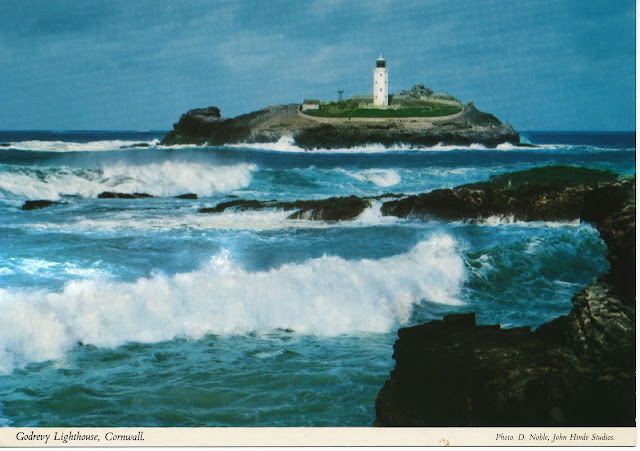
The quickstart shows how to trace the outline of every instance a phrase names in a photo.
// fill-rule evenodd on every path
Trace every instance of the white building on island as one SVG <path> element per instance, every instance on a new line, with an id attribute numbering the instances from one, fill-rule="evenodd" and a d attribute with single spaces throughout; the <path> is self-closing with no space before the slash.
<path id="1" fill-rule="evenodd" d="M 388 69 L 386 66 L 386 60 L 380 55 L 376 62 L 376 68 L 374 69 L 373 100 L 373 104 L 376 106 L 388 106 L 388 94 L 389 90 L 388 85 Z"/>

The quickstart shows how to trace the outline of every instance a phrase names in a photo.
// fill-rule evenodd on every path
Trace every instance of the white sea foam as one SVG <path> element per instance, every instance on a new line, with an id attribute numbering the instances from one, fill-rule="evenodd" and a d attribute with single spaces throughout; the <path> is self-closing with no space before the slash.
<path id="1" fill-rule="evenodd" d="M 545 228 L 581 227 L 592 227 L 589 223 L 581 223 L 580 219 L 552 221 L 524 221 L 516 219 L 513 215 L 503 216 L 498 216 L 494 215 L 486 218 L 466 220 L 465 222 L 472 223 L 477 225 L 494 227 L 497 226 L 515 226 L 522 227 Z"/>
<path id="2" fill-rule="evenodd" d="M 31 199 L 45 199 L 56 200 L 65 195 L 88 197 L 94 197 L 104 191 L 114 191 L 128 193 L 142 192 L 157 196 L 175 196 L 189 192 L 204 196 L 209 196 L 215 193 L 230 191 L 248 186 L 252 178 L 251 173 L 258 168 L 251 164 L 241 164 L 230 166 L 217 166 L 204 164 L 171 162 L 142 165 L 128 165 L 123 163 L 106 166 L 98 170 L 59 168 L 38 169 L 34 168 L 23 168 L 0 172 L 0 197 L 17 197 Z"/>
<path id="3" fill-rule="evenodd" d="M 353 178 L 360 181 L 374 184 L 383 187 L 387 187 L 395 185 L 401 182 L 402 179 L 400 175 L 396 170 L 390 169 L 370 169 L 358 171 L 348 171 L 338 169 Z"/>
<path id="4" fill-rule="evenodd" d="M 54 141 L 43 141 L 37 140 L 23 141 L 10 143 L 7 149 L 31 151 L 54 152 L 80 152 L 103 151 L 121 150 L 128 147 L 140 144 L 145 144 L 145 147 L 133 147 L 133 149 L 158 146 L 159 140 L 155 139 L 150 141 L 107 140 L 98 141 L 82 142 Z"/>
<path id="5" fill-rule="evenodd" d="M 177 214 L 160 214 L 150 215 L 144 211 L 132 210 L 113 212 L 108 216 L 94 217 L 77 216 L 68 222 L 39 222 L 33 221 L 28 224 L 31 229 L 52 231 L 94 233 L 100 234 L 123 231 L 214 230 L 270 230 L 293 229 L 321 229 L 343 227 L 367 227 L 379 225 L 402 224 L 406 226 L 414 226 L 412 222 L 393 216 L 383 216 L 380 210 L 382 203 L 374 200 L 371 207 L 364 210 L 362 214 L 350 221 L 329 222 L 303 219 L 296 220 L 286 219 L 295 211 L 278 209 L 269 209 L 254 211 L 235 211 L 229 209 L 221 213 L 207 214 L 196 213 L 194 207 L 186 207 Z M 8 225 L 4 226 L 22 228 L 22 224 Z"/>
<path id="6" fill-rule="evenodd" d="M 61 292 L 27 289 L 0 289 L 0 372 L 6 373 L 27 363 L 59 358 L 79 342 L 105 347 L 113 347 L 129 342 L 157 342 L 178 337 L 198 338 L 208 334 L 237 334 L 269 332 L 277 328 L 292 329 L 297 333 L 328 336 L 364 332 L 386 332 L 408 320 L 414 304 L 423 301 L 446 304 L 460 304 L 458 297 L 466 272 L 457 244 L 449 235 L 437 235 L 418 244 L 407 253 L 377 260 L 352 261 L 332 256 L 326 256 L 261 272 L 249 272 L 238 265 L 225 252 L 213 257 L 206 266 L 194 272 L 168 276 L 159 274 L 130 283 L 99 280 L 68 281 Z"/>
<path id="7" fill-rule="evenodd" d="M 322 148 L 315 148 L 311 150 L 315 153 L 375 153 L 415 151 L 447 151 L 464 149 L 485 150 L 492 150 L 481 144 L 459 145 L 447 145 L 440 143 L 433 146 L 426 146 L 403 143 L 397 143 L 387 147 L 384 144 L 376 143 L 346 148 L 334 148 L 330 149 Z M 291 136 L 283 136 L 277 142 L 271 143 L 249 143 L 225 144 L 226 147 L 283 152 L 309 152 L 309 150 L 295 145 L 295 139 Z"/>

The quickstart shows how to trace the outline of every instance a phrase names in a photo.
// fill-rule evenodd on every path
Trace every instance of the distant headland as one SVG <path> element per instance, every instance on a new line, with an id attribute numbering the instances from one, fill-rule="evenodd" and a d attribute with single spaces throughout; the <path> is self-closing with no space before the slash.
<path id="1" fill-rule="evenodd" d="M 308 150 L 316 148 L 346 148 L 371 144 L 380 144 L 389 147 L 400 144 L 421 146 L 482 144 L 491 148 L 503 143 L 520 144 L 519 133 L 509 124 L 503 123 L 493 115 L 477 110 L 471 101 L 465 104 L 451 95 L 437 93 L 421 84 L 397 94 L 388 94 L 388 68 L 382 56 L 376 61 L 373 76 L 373 95 L 355 95 L 343 100 L 343 90 L 338 90 L 338 101 L 321 101 L 317 99 L 304 99 L 301 104 L 272 105 L 257 111 L 231 118 L 223 118 L 218 107 L 213 106 L 191 110 L 181 116 L 180 120 L 162 141 L 163 145 L 187 144 L 216 145 L 247 143 L 267 143 L 276 142 L 284 137 L 291 137 L 295 145 Z"/>

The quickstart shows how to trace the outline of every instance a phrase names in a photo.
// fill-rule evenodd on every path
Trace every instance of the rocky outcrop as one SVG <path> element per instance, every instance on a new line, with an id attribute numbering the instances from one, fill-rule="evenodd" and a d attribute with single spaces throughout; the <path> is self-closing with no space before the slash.
<path id="1" fill-rule="evenodd" d="M 282 116 L 284 120 L 286 117 L 296 115 L 297 108 L 286 106 L 272 107 L 233 118 L 225 118 L 220 115 L 220 110 L 216 107 L 210 107 L 191 110 L 182 115 L 178 123 L 174 124 L 174 129 L 162 140 L 161 145 L 190 144 L 202 145 L 207 144 L 212 145 L 220 145 L 243 142 L 269 142 L 276 141 L 282 135 L 278 133 L 272 134 L 259 132 L 261 124 L 272 122 L 275 117 Z"/>
<path id="2" fill-rule="evenodd" d="M 474 314 L 448 316 L 441 320 L 399 330 L 394 348 L 395 368 L 376 399 L 376 426 L 635 426 L 635 179 L 619 182 L 578 184 L 571 187 L 571 196 L 563 191 L 555 198 L 548 189 L 534 195 L 532 205 L 541 205 L 547 214 L 534 214 L 528 209 L 520 209 L 517 196 L 509 202 L 499 198 L 504 209 L 500 212 L 492 197 L 478 193 L 472 198 L 452 190 L 447 199 L 461 204 L 471 214 L 514 214 L 527 217 L 547 217 L 550 211 L 560 212 L 563 201 L 572 213 L 594 224 L 608 247 L 611 270 L 575 295 L 571 312 L 539 327 L 535 332 L 529 328 L 501 329 L 499 325 L 476 326 Z M 414 200 L 411 206 L 395 202 L 389 206 L 390 212 L 426 211 L 444 213 L 449 217 L 461 217 L 454 207 L 444 208 L 440 194 L 432 199 Z M 549 210 L 542 198 L 557 206 Z"/>
<path id="3" fill-rule="evenodd" d="M 592 343 L 585 342 L 580 346 L 574 341 L 583 335 L 573 335 L 576 327 L 584 327 L 588 316 L 582 308 L 576 307 L 570 316 L 562 318 L 563 323 L 540 328 L 533 332 L 528 328 L 501 329 L 499 325 L 476 325 L 474 314 L 453 315 L 418 326 L 398 330 L 399 337 L 394 347 L 395 368 L 376 399 L 376 426 L 633 426 L 635 421 L 635 379 L 633 346 L 627 347 L 622 354 L 610 354 L 634 336 L 634 320 L 621 311 L 617 318 L 610 315 L 598 316 L 599 324 L 587 324 L 585 329 Z M 609 304 L 605 288 L 599 287 L 605 290 L 594 296 L 603 296 L 591 306 Z M 597 337 L 592 334 L 600 326 L 612 328 L 611 333 Z M 592 287 L 589 294 L 582 293 L 573 299 L 579 306 L 585 296 L 592 297 L 595 292 Z M 607 351 L 595 357 L 589 354 L 593 346 Z M 627 325 L 633 329 L 620 332 L 618 325 Z"/>
<path id="4" fill-rule="evenodd" d="M 579 219 L 592 220 L 595 214 L 604 217 L 620 209 L 627 195 L 622 183 L 617 182 L 617 175 L 607 171 L 567 166 L 549 166 L 504 174 L 483 182 L 462 186 L 451 189 L 442 189 L 385 203 L 381 210 L 383 215 L 424 218 L 437 217 L 452 220 L 483 218 L 494 216 L 510 216 L 517 220 L 530 221 L 542 220 L 546 221 Z"/>
<path id="5" fill-rule="evenodd" d="M 115 198 L 128 199 L 149 198 L 154 196 L 146 193 L 123 193 L 106 191 L 101 193 L 96 197 L 103 199 L 111 199 Z"/>
<path id="6" fill-rule="evenodd" d="M 194 193 L 188 193 L 180 195 L 174 197 L 178 199 L 196 200 L 198 199 L 198 195 Z"/>
<path id="7" fill-rule="evenodd" d="M 21 210 L 27 211 L 41 209 L 54 205 L 62 205 L 66 203 L 49 200 L 28 200 L 22 205 Z"/>
<path id="8" fill-rule="evenodd" d="M 232 209 L 236 211 L 259 210 L 268 209 L 297 210 L 286 218 L 289 219 L 297 219 L 331 221 L 352 220 L 362 213 L 366 208 L 371 206 L 371 201 L 355 196 L 348 197 L 335 197 L 319 200 L 298 200 L 294 202 L 263 201 L 239 199 L 221 203 L 213 207 L 208 207 L 199 209 L 199 213 L 221 213 L 228 209 Z"/>
<path id="9" fill-rule="evenodd" d="M 271 106 L 261 110 L 232 118 L 223 118 L 218 107 L 195 109 L 183 114 L 178 123 L 174 124 L 174 129 L 162 141 L 162 145 L 195 144 L 220 145 L 234 143 L 276 142 L 283 137 L 292 137 L 297 146 L 310 150 L 316 148 L 345 148 L 370 144 L 382 144 L 389 147 L 400 143 L 423 146 L 430 146 L 438 144 L 465 145 L 478 143 L 493 147 L 503 142 L 519 143 L 519 135 L 510 124 L 504 124 L 491 114 L 479 112 L 471 102 L 464 106 L 462 113 L 443 120 L 439 118 L 365 119 L 350 118 L 332 119 L 315 118 L 301 113 L 297 104 Z"/>

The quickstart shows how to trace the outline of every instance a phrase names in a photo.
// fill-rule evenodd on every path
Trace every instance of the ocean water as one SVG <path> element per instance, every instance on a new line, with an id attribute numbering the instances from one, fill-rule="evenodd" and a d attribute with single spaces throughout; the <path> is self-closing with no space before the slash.
<path id="1" fill-rule="evenodd" d="M 402 146 L 389 150 L 374 145 L 356 149 L 303 151 L 286 139 L 274 144 L 215 147 L 158 146 L 165 132 L 0 132 L 0 425 L 20 427 L 45 426 L 370 426 L 375 418 L 374 399 L 394 366 L 393 347 L 398 329 L 456 312 L 476 312 L 479 324 L 501 323 L 504 327 L 537 326 L 570 310 L 572 293 L 608 269 L 605 246 L 592 225 L 578 223 L 515 222 L 509 218 L 491 218 L 475 223 L 408 220 L 381 216 L 379 201 L 353 221 L 334 223 L 285 219 L 290 213 L 276 210 L 199 214 L 197 209 L 237 198 L 292 200 L 351 195 L 373 196 L 392 192 L 410 194 L 486 179 L 493 174 L 552 164 L 567 164 L 611 170 L 621 174 L 635 174 L 635 133 L 524 132 L 522 138 L 540 147 L 521 148 L 506 144 L 488 150 L 484 146 L 416 148 Z M 23 202 L 42 198 L 61 202 L 44 210 L 22 211 Z M 137 199 L 98 199 L 100 192 L 148 193 L 154 197 Z M 198 200 L 176 199 L 186 193 L 197 193 Z"/>

